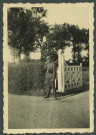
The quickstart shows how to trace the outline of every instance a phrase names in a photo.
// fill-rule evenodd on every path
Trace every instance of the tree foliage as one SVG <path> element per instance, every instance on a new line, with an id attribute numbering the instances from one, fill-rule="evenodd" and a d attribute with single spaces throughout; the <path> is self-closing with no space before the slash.
<path id="1" fill-rule="evenodd" d="M 63 25 L 58 25 L 56 24 L 49 29 L 49 32 L 46 36 L 46 41 L 44 43 L 43 48 L 44 56 L 49 55 L 51 55 L 52 59 L 56 60 L 57 59 L 57 55 L 58 49 L 65 49 L 66 46 L 70 46 L 71 38 L 71 34 L 69 32 L 69 24 L 64 23 Z"/>
<path id="2" fill-rule="evenodd" d="M 71 25 L 69 31 L 71 33 L 72 37 L 73 47 L 72 52 L 73 50 L 73 62 L 76 63 L 80 63 L 82 60 L 81 53 L 82 49 L 86 49 L 84 50 L 89 49 L 89 30 L 85 29 L 81 29 L 77 26 L 73 25 Z"/>
<path id="3" fill-rule="evenodd" d="M 8 44 L 12 47 L 17 49 L 18 51 L 19 49 L 19 53 L 23 53 L 27 55 L 29 55 L 30 52 L 34 51 L 34 43 L 36 40 L 39 27 L 41 23 L 41 19 L 46 16 L 46 10 L 45 10 L 41 7 L 33 7 L 29 10 L 30 9 L 20 8 L 10 8 L 8 11 L 8 34 L 9 42 Z"/>
<path id="4" fill-rule="evenodd" d="M 14 49 L 18 50 L 18 54 L 24 53 L 27 56 L 29 56 L 30 52 L 31 52 L 39 48 L 41 51 L 41 58 L 45 58 L 47 55 L 51 55 L 52 59 L 55 60 L 59 57 L 57 55 L 58 49 L 63 49 L 63 50 L 68 46 L 73 46 L 72 53 L 73 51 L 73 62 L 76 63 L 80 63 L 82 60 L 81 51 L 84 49 L 89 51 L 89 30 L 85 29 L 80 29 L 78 26 L 74 25 L 70 25 L 66 23 L 57 25 L 57 24 L 50 26 L 41 18 L 46 17 L 47 10 L 41 7 L 32 7 L 31 9 L 19 8 L 9 8 L 8 11 L 8 42 L 9 46 L 13 48 L 14 51 Z M 89 54 L 88 57 L 89 59 Z"/>
<path id="5" fill-rule="evenodd" d="M 45 44 L 44 42 L 42 49 L 43 51 L 43 56 L 45 57 L 47 55 L 51 55 L 52 59 L 55 60 L 58 58 L 57 53 L 58 49 L 63 49 L 63 50 L 68 46 L 73 46 L 72 50 L 73 54 L 73 60 L 74 64 L 82 62 L 83 56 L 82 58 L 81 53 L 83 49 L 88 50 L 89 48 L 89 30 L 85 29 L 80 29 L 78 26 L 74 25 L 70 25 L 66 23 L 65 23 L 61 25 L 58 25 L 56 24 L 51 27 L 50 26 L 49 33 L 47 33 L 46 38 Z"/>

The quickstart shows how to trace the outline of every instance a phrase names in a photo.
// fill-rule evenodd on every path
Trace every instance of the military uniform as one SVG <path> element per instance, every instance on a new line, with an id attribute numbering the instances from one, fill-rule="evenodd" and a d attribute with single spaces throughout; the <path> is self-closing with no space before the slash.
<path id="1" fill-rule="evenodd" d="M 45 84 L 47 91 L 47 96 L 45 97 L 50 97 L 50 93 L 51 89 L 53 89 L 55 98 L 56 96 L 56 91 L 55 86 L 56 72 L 56 68 L 54 63 L 50 62 L 48 62 L 47 64 L 46 62 L 45 69 L 46 73 L 45 74 Z"/>

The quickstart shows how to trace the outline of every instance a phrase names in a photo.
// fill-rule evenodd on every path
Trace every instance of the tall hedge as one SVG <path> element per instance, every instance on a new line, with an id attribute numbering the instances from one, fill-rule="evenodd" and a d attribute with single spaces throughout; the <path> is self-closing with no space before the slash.
<path id="1" fill-rule="evenodd" d="M 44 63 L 42 61 L 38 60 L 33 60 L 29 62 L 28 63 L 24 62 L 19 65 L 12 65 L 10 66 L 9 64 L 8 71 L 8 88 L 9 92 L 14 93 L 29 93 L 33 91 L 40 90 L 42 90 L 44 86 L 44 76 L 45 76 L 43 71 L 44 65 Z"/>

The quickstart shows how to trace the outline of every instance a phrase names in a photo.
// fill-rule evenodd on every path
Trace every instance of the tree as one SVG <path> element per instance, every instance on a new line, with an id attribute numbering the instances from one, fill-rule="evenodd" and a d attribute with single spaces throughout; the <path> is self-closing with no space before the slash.
<path id="1" fill-rule="evenodd" d="M 72 36 L 73 44 L 73 51 L 72 49 L 73 53 L 73 60 L 74 64 L 79 63 L 82 61 L 81 54 L 82 49 L 85 49 L 83 45 L 81 44 L 85 44 L 86 45 L 86 49 L 90 48 L 89 47 L 88 40 L 89 42 L 89 31 L 86 29 L 79 29 L 79 27 L 74 25 L 72 25 L 69 27 L 69 31 Z"/>
<path id="2" fill-rule="evenodd" d="M 50 55 L 54 61 L 55 60 L 59 57 L 57 55 L 58 49 L 65 49 L 66 46 L 70 46 L 71 40 L 71 34 L 69 33 L 69 29 L 70 25 L 66 23 L 62 24 L 64 25 L 58 25 L 56 24 L 49 29 L 49 32 L 46 36 L 46 41 L 44 42 L 43 49 L 44 54 L 43 54 L 45 58 L 47 56 L 45 55 Z"/>
<path id="3" fill-rule="evenodd" d="M 37 33 L 37 27 L 41 26 L 37 24 L 40 24 L 41 20 L 41 18 L 45 17 L 47 11 L 45 10 L 41 7 L 33 7 L 29 10 L 30 9 L 20 8 L 10 8 L 8 11 L 8 37 L 9 41 L 8 44 L 9 46 L 17 49 L 18 51 L 18 56 L 20 56 L 22 52 L 23 53 L 27 56 L 29 56 L 30 52 L 34 51 L 34 44 L 36 40 L 37 36 L 36 37 Z"/>
<path id="4" fill-rule="evenodd" d="M 88 51 L 86 57 L 85 55 L 85 59 L 86 65 L 89 65 L 89 30 L 84 29 L 85 33 L 86 33 L 84 38 L 85 40 L 85 45 L 84 49 Z"/>
<path id="5" fill-rule="evenodd" d="M 15 48 L 10 47 L 11 53 L 13 57 L 14 63 L 17 62 L 15 61 L 18 56 L 18 50 Z"/>
<path id="6" fill-rule="evenodd" d="M 35 44 L 35 48 L 38 49 L 39 48 L 41 52 L 41 59 L 43 59 L 43 53 L 44 49 L 43 51 L 44 41 L 45 39 L 47 34 L 49 33 L 49 27 L 47 23 L 43 21 L 41 21 L 38 25 L 38 27 L 36 29 L 37 32 Z"/>

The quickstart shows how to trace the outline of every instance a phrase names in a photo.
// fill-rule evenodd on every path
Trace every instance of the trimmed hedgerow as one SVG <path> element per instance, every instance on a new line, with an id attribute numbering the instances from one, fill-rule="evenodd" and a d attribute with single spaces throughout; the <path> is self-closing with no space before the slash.
<path id="1" fill-rule="evenodd" d="M 44 65 L 44 63 L 39 60 L 33 60 L 29 62 L 28 63 L 24 62 L 19 65 L 10 66 L 9 64 L 8 73 L 8 88 L 9 92 L 18 94 L 23 93 L 27 93 L 31 94 L 33 90 L 34 91 L 38 91 L 37 90 L 39 91 L 43 89 L 44 85 L 44 76 L 45 76 L 43 71 Z"/>

